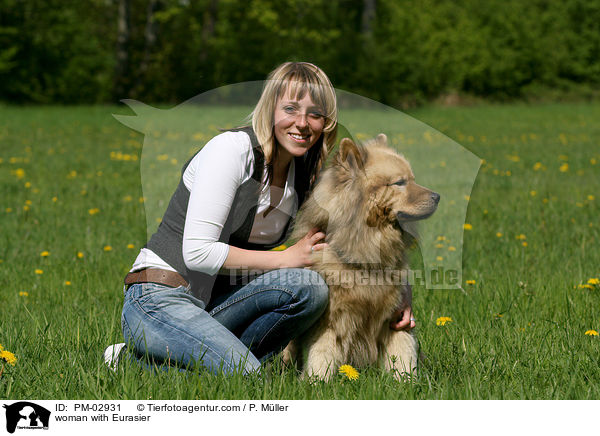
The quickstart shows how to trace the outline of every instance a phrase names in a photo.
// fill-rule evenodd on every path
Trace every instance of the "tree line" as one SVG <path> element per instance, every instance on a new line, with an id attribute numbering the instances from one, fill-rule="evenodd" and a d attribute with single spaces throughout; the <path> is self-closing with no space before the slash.
<path id="1" fill-rule="evenodd" d="M 150 102 L 178 103 L 213 88 L 242 81 L 261 80 L 278 64 L 287 60 L 307 60 L 322 67 L 337 88 L 361 94 L 388 104 L 419 102 L 450 94 L 462 94 L 494 99 L 514 99 L 537 93 L 570 92 L 593 94 L 600 84 L 600 0 L 172 0 L 0 0 L 0 100 L 12 103 L 111 103 L 127 97 Z"/>

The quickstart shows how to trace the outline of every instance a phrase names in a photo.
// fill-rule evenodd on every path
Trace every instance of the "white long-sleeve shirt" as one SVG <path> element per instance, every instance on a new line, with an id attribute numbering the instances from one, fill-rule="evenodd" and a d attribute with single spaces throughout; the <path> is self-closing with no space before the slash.
<path id="1" fill-rule="evenodd" d="M 224 132 L 211 139 L 193 158 L 183 174 L 183 183 L 190 193 L 183 238 L 183 259 L 189 269 L 213 275 L 223 266 L 229 251 L 229 245 L 218 241 L 230 211 L 237 190 L 242 184 L 250 179 L 254 170 L 254 158 L 250 138 L 246 132 Z M 250 243 L 273 243 L 280 238 L 290 217 L 294 217 L 298 209 L 297 197 L 294 188 L 295 167 L 293 159 L 289 167 L 287 179 L 279 204 L 265 216 L 265 213 L 271 204 L 271 190 L 277 190 L 282 188 L 272 187 L 262 190 L 259 196 L 257 211 L 249 239 Z M 131 272 L 146 268 L 158 268 L 176 271 L 150 249 L 142 248 L 133 265 Z M 265 165 L 262 178 L 264 184 L 267 177 L 267 170 Z"/>

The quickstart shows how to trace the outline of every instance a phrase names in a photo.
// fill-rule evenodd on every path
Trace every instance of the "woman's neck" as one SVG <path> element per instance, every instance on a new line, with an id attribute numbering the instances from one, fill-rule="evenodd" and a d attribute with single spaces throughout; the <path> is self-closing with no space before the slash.
<path id="1" fill-rule="evenodd" d="M 273 181 L 277 180 L 279 181 L 283 178 L 285 184 L 285 179 L 287 179 L 287 175 L 290 163 L 292 160 L 293 156 L 284 149 L 280 147 L 276 156 L 273 162 Z"/>

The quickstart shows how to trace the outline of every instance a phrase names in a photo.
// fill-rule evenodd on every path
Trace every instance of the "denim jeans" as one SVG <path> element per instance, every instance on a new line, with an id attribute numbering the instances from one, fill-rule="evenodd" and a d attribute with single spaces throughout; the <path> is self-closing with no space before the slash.
<path id="1" fill-rule="evenodd" d="M 218 290 L 208 306 L 193 296 L 184 287 L 174 288 L 152 283 L 134 284 L 126 290 L 122 316 L 123 334 L 130 350 L 143 365 L 147 358 L 159 363 L 165 363 L 188 369 L 201 365 L 214 373 L 221 372 L 227 373 L 238 372 L 247 373 L 260 371 L 261 362 L 283 349 L 289 341 L 306 331 L 324 311 L 328 302 L 328 288 L 322 277 L 317 273 L 307 269 L 291 268 L 270 271 L 243 285 L 235 285 L 226 290 Z"/>

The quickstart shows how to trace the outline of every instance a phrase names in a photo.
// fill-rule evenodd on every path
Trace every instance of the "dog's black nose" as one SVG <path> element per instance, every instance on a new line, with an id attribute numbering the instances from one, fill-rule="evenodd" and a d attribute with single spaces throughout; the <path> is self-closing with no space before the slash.
<path id="1" fill-rule="evenodd" d="M 438 193 L 432 192 L 431 197 L 433 201 L 437 204 L 438 203 L 440 199 L 440 195 Z"/>

